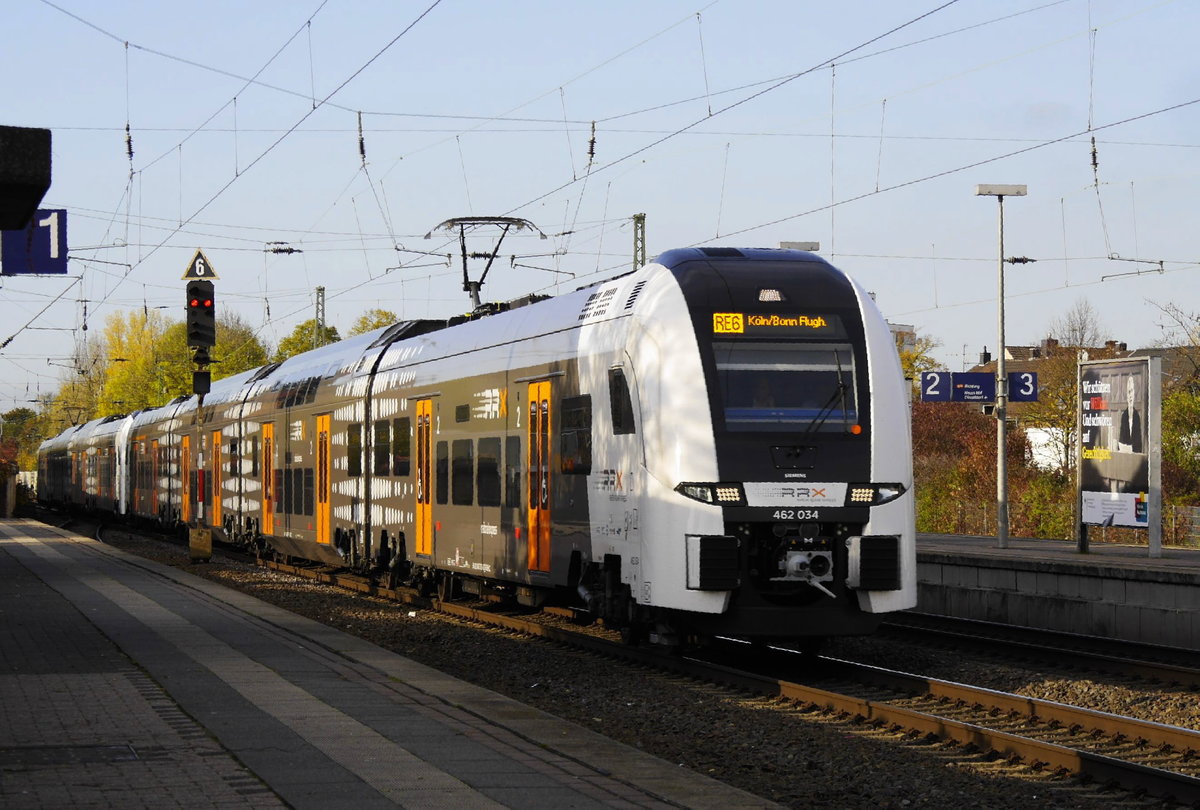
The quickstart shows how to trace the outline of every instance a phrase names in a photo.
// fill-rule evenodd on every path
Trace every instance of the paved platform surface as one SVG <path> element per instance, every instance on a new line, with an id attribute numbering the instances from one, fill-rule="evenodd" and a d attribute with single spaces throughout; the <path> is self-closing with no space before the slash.
<path id="1" fill-rule="evenodd" d="M 741 808 L 774 806 L 768 802 L 447 675 L 333 629 L 176 570 L 128 555 L 90 539 L 32 521 L 0 520 L 0 807 L 7 808 L 388 808 Z"/>
<path id="2" fill-rule="evenodd" d="M 1079 553 L 1073 541 L 1011 539 L 1007 548 L 1000 549 L 994 537 L 923 535 L 918 537 L 918 611 L 949 616 L 1181 648 L 1200 650 L 1200 549 L 1165 547 L 1160 557 L 1149 557 L 1146 546 L 1092 543 L 1088 553 Z"/>
<path id="3" fill-rule="evenodd" d="M 1009 538 L 1008 548 L 999 548 L 996 537 L 934 534 L 919 534 L 917 540 L 918 555 L 948 554 L 972 556 L 995 561 L 1010 560 L 1016 562 L 1042 562 L 1098 569 L 1107 568 L 1154 573 L 1178 573 L 1188 576 L 1200 576 L 1200 549 L 1163 546 L 1161 557 L 1148 557 L 1148 547 L 1091 542 L 1088 553 L 1080 553 L 1073 541 Z"/>

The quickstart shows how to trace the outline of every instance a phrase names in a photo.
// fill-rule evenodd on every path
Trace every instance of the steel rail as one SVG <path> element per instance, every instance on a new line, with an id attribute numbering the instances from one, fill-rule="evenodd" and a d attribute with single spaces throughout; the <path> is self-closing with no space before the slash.
<path id="1" fill-rule="evenodd" d="M 771 697 L 783 697 L 824 710 L 853 715 L 870 723 L 895 726 L 1040 765 L 1186 803 L 1200 803 L 1200 778 L 1008 732 L 878 700 L 867 699 L 689 657 L 664 655 L 657 651 L 629 646 L 606 638 L 541 623 L 525 617 L 508 615 L 383 587 L 355 575 L 271 562 L 271 568 L 359 592 L 426 607 L 469 621 L 517 632 L 689 677 Z M 1087 729 L 1181 752 L 1200 752 L 1200 732 L 1022 696 L 824 657 L 818 659 L 823 673 L 916 696 L 922 695 L 1046 722 L 1056 722 L 1073 729 Z"/>
<path id="2" fill-rule="evenodd" d="M 1034 654 L 1042 657 L 1061 658 L 1064 652 L 1069 652 L 1076 661 L 1089 662 L 1106 671 L 1132 676 L 1148 678 L 1165 683 L 1174 683 L 1190 687 L 1200 687 L 1200 672 L 1197 668 L 1109 654 L 1075 647 L 1051 646 L 1034 642 L 1004 637 L 1003 632 L 1010 632 L 1008 627 L 1000 629 L 997 635 L 971 633 L 913 623 L 889 621 L 880 626 L 889 631 L 936 637 L 976 646 L 991 645 Z M 1086 643 L 1087 637 L 1080 637 L 1077 641 Z M 1017 632 L 1027 628 L 1015 628 Z"/>
<path id="3" fill-rule="evenodd" d="M 910 674 L 832 658 L 823 658 L 822 662 L 832 671 L 861 682 L 971 705 L 980 705 L 1028 718 L 1035 718 L 1068 726 L 1100 731 L 1106 734 L 1123 736 L 1157 746 L 1168 746 L 1181 752 L 1190 751 L 1200 753 L 1200 732 L 1193 730 L 1005 692 Z"/>

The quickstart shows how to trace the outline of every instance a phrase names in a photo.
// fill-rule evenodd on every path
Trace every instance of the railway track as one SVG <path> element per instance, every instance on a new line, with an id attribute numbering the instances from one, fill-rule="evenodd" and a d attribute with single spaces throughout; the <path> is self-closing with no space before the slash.
<path id="1" fill-rule="evenodd" d="M 423 596 L 408 589 L 390 589 L 357 574 L 263 560 L 265 567 L 361 594 L 391 599 L 420 608 L 434 609 L 468 621 L 541 638 L 596 654 L 753 694 L 786 699 L 804 708 L 850 718 L 867 725 L 903 731 L 914 737 L 947 740 L 1002 758 L 1112 786 L 1200 807 L 1200 732 L 826 657 L 815 657 L 775 648 L 747 650 L 747 645 L 717 646 L 705 656 L 679 656 L 622 644 L 614 632 L 597 632 L 572 625 L 566 612 L 547 618 L 508 612 L 493 604 L 465 604 Z"/>
<path id="2" fill-rule="evenodd" d="M 1200 653 L 1131 642 L 923 614 L 910 613 L 883 623 L 880 629 L 890 635 L 960 650 L 964 648 L 999 654 L 1006 660 L 1023 659 L 1051 663 L 1056 667 L 1067 667 L 1078 670 L 1103 672 L 1127 678 L 1142 679 L 1200 689 Z"/>
<path id="3" fill-rule="evenodd" d="M 831 682 L 820 685 L 780 682 L 780 695 L 834 711 L 851 713 L 875 724 L 893 725 L 969 745 L 1103 783 L 1111 783 L 1189 804 L 1200 802 L 1200 732 L 987 689 L 833 659 L 821 659 L 822 669 Z"/>
<path id="4" fill-rule="evenodd" d="M 667 670 L 680 675 L 770 697 L 780 697 L 835 714 L 846 714 L 869 724 L 901 728 L 915 734 L 928 735 L 1102 784 L 1110 784 L 1187 804 L 1200 804 L 1200 732 L 1003 692 L 826 657 L 802 656 L 791 651 L 771 649 L 765 658 L 725 647 L 706 657 L 673 656 L 620 643 L 615 633 L 588 633 L 567 624 L 552 624 L 533 616 L 513 614 L 390 590 L 358 576 L 269 562 L 271 568 L 359 592 L 425 606 L 468 620 L 534 636 L 597 653 Z"/>

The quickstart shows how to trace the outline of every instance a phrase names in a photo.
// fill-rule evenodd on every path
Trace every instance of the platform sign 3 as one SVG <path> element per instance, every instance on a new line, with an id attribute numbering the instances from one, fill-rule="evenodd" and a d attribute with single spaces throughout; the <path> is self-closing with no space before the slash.
<path id="1" fill-rule="evenodd" d="M 38 209 L 25 229 L 0 231 L 0 263 L 3 275 L 56 275 L 67 274 L 67 211 L 63 209 Z"/>
<path id="2" fill-rule="evenodd" d="M 1037 372 L 1023 371 L 1008 373 L 1008 398 L 1010 402 L 1030 402 L 1038 400 L 1038 377 Z"/>

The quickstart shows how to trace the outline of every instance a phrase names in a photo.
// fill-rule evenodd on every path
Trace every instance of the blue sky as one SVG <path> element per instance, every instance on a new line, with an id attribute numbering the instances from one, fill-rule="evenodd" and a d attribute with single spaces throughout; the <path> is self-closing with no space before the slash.
<path id="1" fill-rule="evenodd" d="M 482 291 L 486 300 L 568 290 L 630 267 L 633 213 L 646 213 L 649 254 L 687 245 L 777 246 L 780 241 L 819 241 L 820 252 L 873 290 L 886 317 L 942 342 L 936 354 L 951 371 L 996 344 L 996 201 L 973 196 L 976 183 L 1027 184 L 1029 196 L 1005 202 L 1006 253 L 1039 260 L 1007 271 L 1008 343 L 1037 343 L 1064 313 L 1084 299 L 1098 312 L 1105 335 L 1141 347 L 1163 340 L 1164 306 L 1200 311 L 1196 225 L 1200 143 L 1200 5 L 1184 0 L 798 2 L 782 0 L 543 2 L 312 0 L 305 2 L 108 2 L 12 0 L 5 12 L 7 80 L 0 94 L 1 123 L 53 130 L 53 182 L 42 207 L 68 209 L 71 277 L 4 278 L 0 293 L 0 340 L 0 410 L 53 391 L 81 340 L 100 331 L 108 314 L 146 306 L 182 318 L 183 271 L 199 247 L 218 271 L 218 306 L 236 311 L 269 342 L 313 315 L 315 286 L 326 287 L 327 320 L 345 333 L 361 311 L 378 305 L 406 317 L 440 317 L 468 310 L 455 241 L 424 234 L 452 216 L 504 215 L 527 218 L 549 237 L 510 236 Z M 268 253 L 280 241 L 301 252 Z"/>

